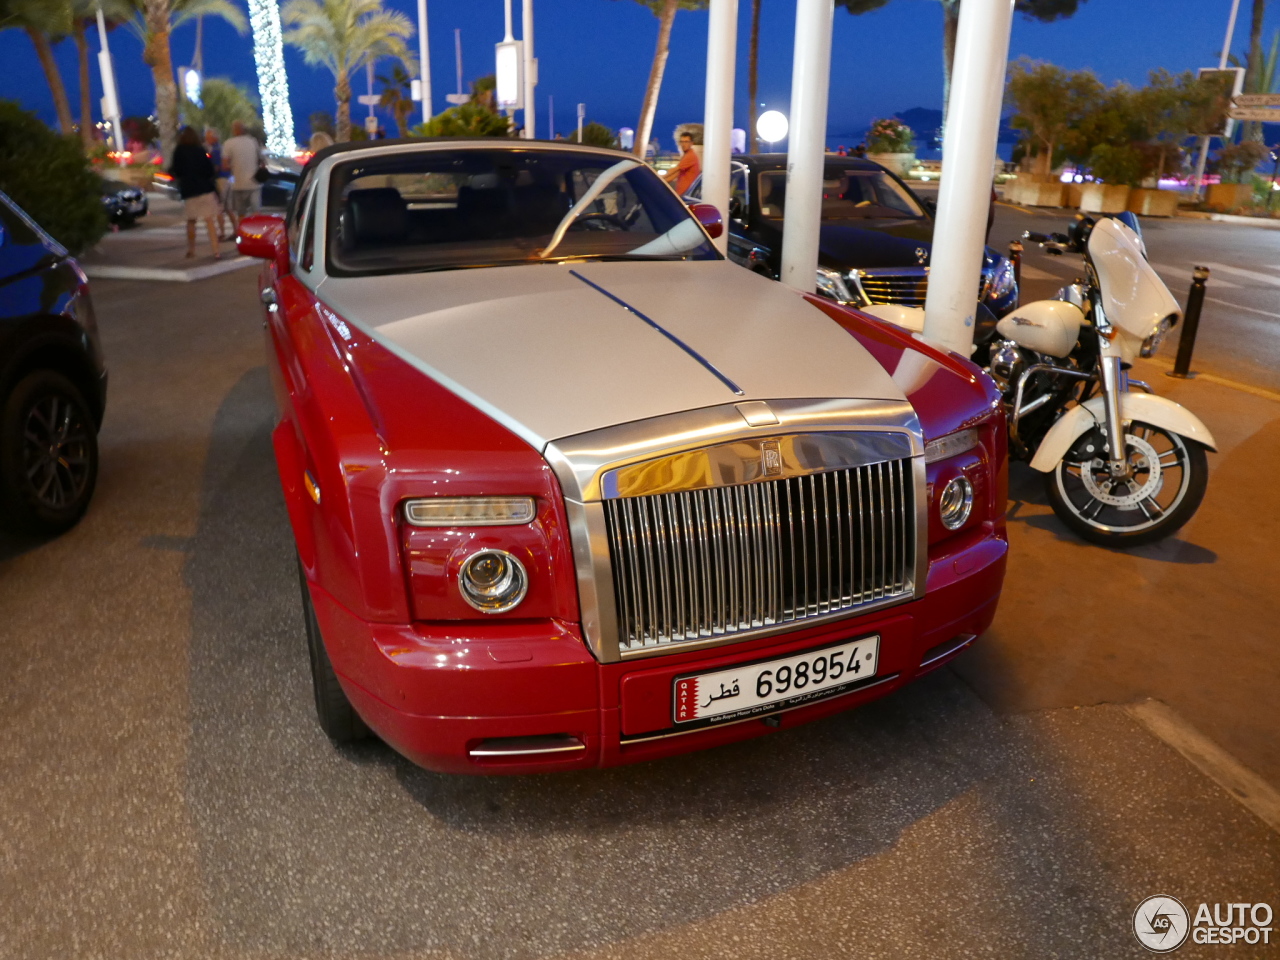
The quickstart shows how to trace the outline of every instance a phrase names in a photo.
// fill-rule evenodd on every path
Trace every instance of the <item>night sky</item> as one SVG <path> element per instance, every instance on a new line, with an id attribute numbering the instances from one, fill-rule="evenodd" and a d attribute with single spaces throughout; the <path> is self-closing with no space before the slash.
<path id="1" fill-rule="evenodd" d="M 554 97 L 556 130 L 564 132 L 574 125 L 576 103 L 586 102 L 588 118 L 612 127 L 635 126 L 656 41 L 657 19 L 634 0 L 535 0 L 535 46 L 540 65 L 538 136 L 548 136 L 548 97 Z M 1044 25 L 1015 15 L 1010 58 L 1025 55 L 1071 68 L 1091 68 L 1106 82 L 1144 83 L 1148 70 L 1162 66 L 1174 71 L 1216 65 L 1231 0 L 1087 0 L 1073 19 Z M 941 9 L 937 0 L 892 0 L 884 9 L 858 17 L 836 10 L 828 143 L 857 143 L 872 118 L 913 108 L 941 106 Z M 493 71 L 494 43 L 503 37 L 503 0 L 428 0 L 432 82 L 436 112 L 445 107 L 444 94 L 455 91 L 454 30 L 461 27 L 464 83 Z M 707 24 L 706 12 L 681 11 L 677 16 L 654 132 L 665 150 L 672 149 L 672 130 L 677 123 L 701 120 Z M 760 64 L 760 98 L 766 108 L 788 109 L 795 2 L 763 0 Z M 30 41 L 20 30 L 0 32 L 0 97 L 15 99 L 53 124 L 53 105 Z M 220 21 L 206 21 L 204 39 L 206 75 L 229 78 L 257 89 L 250 40 Z M 154 94 L 150 72 L 141 62 L 139 41 L 124 27 L 111 33 L 123 114 L 146 114 L 152 111 Z M 285 46 L 297 138 L 305 141 L 311 111 L 333 109 L 331 75 L 305 65 L 299 53 Z M 747 48 L 751 0 L 738 0 L 740 14 L 736 124 L 745 127 Z M 69 39 L 57 51 L 73 106 L 78 102 L 74 46 Z M 196 35 L 190 24 L 173 35 L 174 64 L 189 63 Z M 1232 50 L 1247 50 L 1249 0 L 1243 0 Z M 416 23 L 416 0 L 388 0 L 387 6 L 402 10 Z M 1264 35 L 1264 48 L 1280 23 L 1280 12 L 1273 12 Z M 93 75 L 95 106 L 100 95 L 95 61 Z M 518 38 L 521 0 L 513 0 Z M 353 105 L 353 115 L 358 121 L 368 108 Z M 363 94 L 362 76 L 352 84 Z"/>

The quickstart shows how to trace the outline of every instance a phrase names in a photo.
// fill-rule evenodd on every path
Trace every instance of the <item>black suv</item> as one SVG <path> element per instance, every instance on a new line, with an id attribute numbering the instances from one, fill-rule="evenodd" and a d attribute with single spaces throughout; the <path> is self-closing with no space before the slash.
<path id="1" fill-rule="evenodd" d="M 825 160 L 817 293 L 854 306 L 889 303 L 923 307 L 926 295 L 934 220 L 932 201 L 921 202 L 897 176 L 870 160 L 829 154 Z M 780 275 L 783 221 L 786 199 L 786 154 L 733 156 L 728 249 L 730 259 L 775 279 Z M 1017 303 L 1017 287 L 1012 263 L 989 247 L 985 250 L 980 299 L 999 318 Z M 685 196 L 688 203 L 700 200 L 700 178 Z"/>
<path id="2" fill-rule="evenodd" d="M 107 378 L 86 277 L 76 261 L 0 191 L 0 526 L 19 533 L 54 534 L 73 526 L 85 512 L 93 492 L 98 468 L 97 434 L 104 414 Z"/>

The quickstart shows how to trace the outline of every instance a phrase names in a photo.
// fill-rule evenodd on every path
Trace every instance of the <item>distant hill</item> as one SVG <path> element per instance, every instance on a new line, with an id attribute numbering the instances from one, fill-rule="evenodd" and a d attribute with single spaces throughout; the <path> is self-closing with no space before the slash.
<path id="1" fill-rule="evenodd" d="M 941 149 L 939 139 L 941 131 L 943 115 L 942 110 L 920 107 L 916 107 L 894 114 L 916 132 L 917 140 L 935 149 Z M 1010 144 L 1017 143 L 1021 133 L 1010 125 L 1010 117 L 1004 117 L 1001 121 L 998 138 L 999 143 Z"/>

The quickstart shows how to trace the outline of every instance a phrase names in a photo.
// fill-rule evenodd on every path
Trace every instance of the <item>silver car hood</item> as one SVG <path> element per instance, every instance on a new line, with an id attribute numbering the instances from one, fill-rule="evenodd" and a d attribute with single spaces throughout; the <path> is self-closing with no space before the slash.
<path id="1" fill-rule="evenodd" d="M 541 450 L 551 441 L 616 425 L 689 410 L 745 401 L 836 398 L 905 401 L 903 391 L 858 341 L 796 292 L 725 260 L 540 264 L 368 277 L 323 279 L 316 292 L 338 315 Z"/>

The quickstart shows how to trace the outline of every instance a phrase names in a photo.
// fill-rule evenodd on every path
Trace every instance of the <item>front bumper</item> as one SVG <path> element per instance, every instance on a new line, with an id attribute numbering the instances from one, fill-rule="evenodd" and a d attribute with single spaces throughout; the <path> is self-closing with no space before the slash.
<path id="1" fill-rule="evenodd" d="M 310 585 L 319 625 L 343 689 L 362 718 L 390 746 L 424 768 L 451 773 L 522 773 L 612 766 L 689 752 L 762 735 L 842 711 L 884 695 L 948 661 L 991 625 L 1003 580 L 1008 544 L 990 528 L 973 533 L 931 558 L 925 597 L 884 610 L 793 632 L 713 648 L 621 663 L 598 663 L 589 653 L 576 624 L 544 620 L 482 624 L 387 624 L 362 621 L 314 584 Z M 672 728 L 671 701 L 675 675 L 729 668 L 738 663 L 788 655 L 870 633 L 881 635 L 879 670 L 873 682 L 841 695 L 748 719 L 690 731 Z M 523 737 L 533 750 L 544 744 L 581 744 L 517 756 L 492 747 L 521 743 Z"/>

